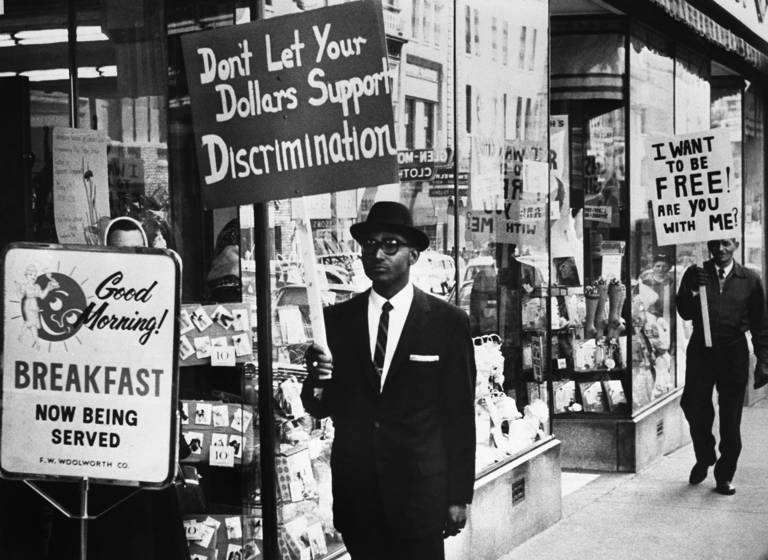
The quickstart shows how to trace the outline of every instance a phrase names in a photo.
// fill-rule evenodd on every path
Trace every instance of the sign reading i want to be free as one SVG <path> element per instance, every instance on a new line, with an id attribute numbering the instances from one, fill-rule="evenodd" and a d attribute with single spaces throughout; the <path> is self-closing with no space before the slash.
<path id="1" fill-rule="evenodd" d="M 672 245 L 738 236 L 740 231 L 739 212 L 741 205 L 741 189 L 734 179 L 734 166 L 729 132 L 725 129 L 713 129 L 705 132 L 664 137 L 649 137 L 645 143 L 645 162 L 658 246 Z"/>
<path id="2" fill-rule="evenodd" d="M 388 66 L 380 2 L 366 0 L 182 36 L 182 43 L 191 100 L 193 122 L 204 204 L 208 209 L 327 192 L 398 181 L 398 164 L 390 88 L 393 75 Z"/>
<path id="3" fill-rule="evenodd" d="M 105 483 L 158 487 L 168 484 L 174 475 L 176 440 L 176 392 L 179 262 L 172 253 L 153 249 L 126 251 L 18 244 L 9 246 L 3 257 L 3 334 L 2 405 L 0 409 L 0 470 L 3 476 L 19 478 L 86 478 Z"/>

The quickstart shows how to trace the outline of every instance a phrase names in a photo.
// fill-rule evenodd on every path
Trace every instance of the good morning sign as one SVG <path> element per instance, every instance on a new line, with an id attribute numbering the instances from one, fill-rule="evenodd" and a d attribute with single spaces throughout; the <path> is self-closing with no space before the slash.
<path id="1" fill-rule="evenodd" d="M 390 87 L 393 74 L 388 67 L 380 3 L 364 0 L 251 23 L 186 35 L 182 37 L 204 204 L 209 208 L 268 201 L 272 199 L 330 192 L 366 185 L 397 182 L 398 166 Z"/>
<path id="2" fill-rule="evenodd" d="M 2 405 L 0 409 L 0 468 L 4 477 L 39 477 L 88 478 L 103 482 L 128 485 L 161 486 L 169 482 L 174 474 L 176 401 L 179 263 L 173 254 L 147 248 L 139 252 L 18 244 L 7 249 L 3 259 L 3 332 Z"/>
<path id="3" fill-rule="evenodd" d="M 704 132 L 664 137 L 649 137 L 645 143 L 645 158 L 646 174 L 657 238 L 658 246 L 672 245 L 693 242 L 699 242 L 736 236 L 740 230 L 741 188 L 734 180 L 735 170 L 731 149 L 730 134 L 726 129 L 714 129 Z"/>

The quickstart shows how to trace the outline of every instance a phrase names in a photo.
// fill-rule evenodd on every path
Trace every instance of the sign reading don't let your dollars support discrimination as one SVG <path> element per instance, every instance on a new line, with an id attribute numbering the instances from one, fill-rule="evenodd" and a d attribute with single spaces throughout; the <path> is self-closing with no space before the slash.
<path id="1" fill-rule="evenodd" d="M 174 473 L 176 438 L 176 369 L 179 262 L 173 254 L 159 250 L 144 249 L 139 252 L 20 244 L 10 246 L 3 257 L 3 334 L 2 406 L 0 410 L 0 468 L 4 477 L 86 479 L 109 483 L 157 487 L 169 483 Z"/>
<path id="2" fill-rule="evenodd" d="M 203 201 L 208 209 L 289 197 L 329 192 L 367 185 L 397 182 L 398 164 L 390 87 L 393 74 L 388 67 L 380 3 L 361 1 L 182 36 L 182 43 L 188 80 Z"/>

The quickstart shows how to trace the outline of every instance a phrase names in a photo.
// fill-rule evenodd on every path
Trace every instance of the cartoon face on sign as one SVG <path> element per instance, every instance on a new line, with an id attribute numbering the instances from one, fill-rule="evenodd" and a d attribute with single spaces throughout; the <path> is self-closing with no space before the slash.
<path id="1" fill-rule="evenodd" d="M 86 298 L 79 284 L 68 276 L 57 272 L 39 274 L 35 265 L 29 265 L 25 270 L 23 283 L 20 284 L 22 317 L 24 321 L 24 328 L 20 336 L 20 341 L 27 333 L 32 339 L 33 347 L 40 339 L 54 342 L 65 340 L 73 336 L 81 326 L 79 319 L 86 306 Z"/>

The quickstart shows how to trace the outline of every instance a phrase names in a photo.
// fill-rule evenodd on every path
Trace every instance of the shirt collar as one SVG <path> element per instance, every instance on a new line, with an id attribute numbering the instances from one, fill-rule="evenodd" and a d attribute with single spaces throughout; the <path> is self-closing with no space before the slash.
<path id="1" fill-rule="evenodd" d="M 729 265 L 724 268 L 723 267 L 724 273 L 724 277 L 727 277 L 731 272 L 734 267 L 734 265 L 735 261 L 732 259 Z M 716 263 L 715 267 L 718 274 L 721 267 L 719 267 Z"/>
<path id="2" fill-rule="evenodd" d="M 371 288 L 369 301 L 375 309 L 381 309 L 385 301 L 389 301 L 393 308 L 394 309 L 409 309 L 414 296 L 414 288 L 412 283 L 408 282 L 404 288 L 388 300 L 383 297 L 372 288 Z"/>

